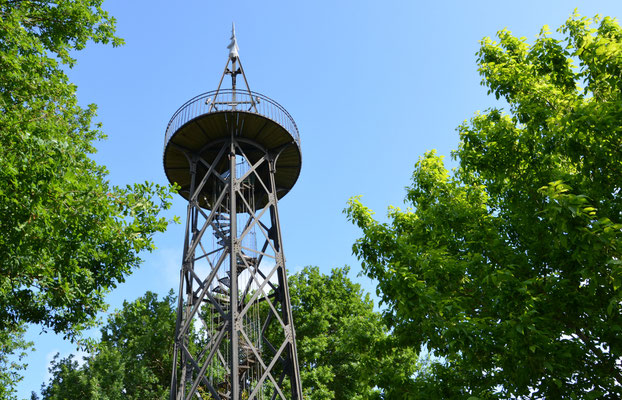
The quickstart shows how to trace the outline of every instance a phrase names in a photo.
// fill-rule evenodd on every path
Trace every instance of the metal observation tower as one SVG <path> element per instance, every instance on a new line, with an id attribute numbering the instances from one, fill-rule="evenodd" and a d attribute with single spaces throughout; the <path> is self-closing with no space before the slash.
<path id="1" fill-rule="evenodd" d="M 287 282 L 277 202 L 295 185 L 301 169 L 300 137 L 292 117 L 282 106 L 265 96 L 250 90 L 239 56 L 235 33 L 233 29 L 226 67 L 216 90 L 202 94 L 188 101 L 175 112 L 166 129 L 163 162 L 168 180 L 182 186 L 179 194 L 188 201 L 186 226 L 181 270 L 170 396 L 170 400 L 191 399 L 239 400 L 264 399 L 302 399 L 302 394 L 291 306 Z M 222 88 L 227 74 L 231 79 L 231 89 Z M 241 80 L 244 88 L 238 86 Z"/>

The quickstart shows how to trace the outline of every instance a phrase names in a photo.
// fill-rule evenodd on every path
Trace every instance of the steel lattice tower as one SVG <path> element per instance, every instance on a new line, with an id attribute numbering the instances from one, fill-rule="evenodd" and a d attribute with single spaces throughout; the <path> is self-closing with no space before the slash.
<path id="1" fill-rule="evenodd" d="M 173 116 L 166 129 L 164 151 L 164 168 L 169 180 L 181 186 L 180 195 L 188 201 L 176 325 L 170 399 L 291 399 L 302 400 L 302 394 L 278 210 L 278 200 L 288 193 L 298 178 L 301 166 L 300 139 L 296 125 L 287 111 L 275 101 L 250 90 L 239 56 L 234 29 L 228 59 L 217 90 L 199 95 L 185 103 Z M 227 74 L 231 79 L 231 89 L 221 88 Z M 237 88 L 237 77 L 242 76 L 245 89 Z"/>

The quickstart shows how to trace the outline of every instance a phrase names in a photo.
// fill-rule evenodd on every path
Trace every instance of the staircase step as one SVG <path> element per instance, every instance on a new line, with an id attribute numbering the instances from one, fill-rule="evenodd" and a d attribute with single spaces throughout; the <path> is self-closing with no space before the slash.
<path id="1" fill-rule="evenodd" d="M 226 288 L 221 285 L 220 285 L 216 287 L 212 290 L 212 292 L 220 294 L 224 294 L 228 295 L 229 293 L 229 292 Z"/>
<path id="2" fill-rule="evenodd" d="M 222 294 L 216 292 L 216 295 L 212 297 L 217 301 L 219 305 L 224 305 L 222 304 L 227 303 L 226 305 L 227 307 L 230 300 L 228 296 L 222 296 Z M 212 294 L 213 293 L 216 291 L 212 290 Z"/>
<path id="3" fill-rule="evenodd" d="M 229 237 L 229 231 L 225 232 L 217 230 L 215 231 L 214 232 L 214 236 L 215 236 L 221 239 L 228 239 Z"/>

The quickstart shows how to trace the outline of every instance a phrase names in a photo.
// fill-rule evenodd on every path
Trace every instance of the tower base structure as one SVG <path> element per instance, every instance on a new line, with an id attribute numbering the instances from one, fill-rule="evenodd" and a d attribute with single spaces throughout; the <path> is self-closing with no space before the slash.
<path id="1" fill-rule="evenodd" d="M 194 153 L 178 149 L 187 157 L 190 175 L 183 258 L 181 271 L 170 398 L 176 400 L 196 398 L 231 399 L 302 399 L 302 395 L 290 298 L 288 289 L 278 209 L 278 199 L 275 172 L 280 151 L 264 151 L 263 156 L 253 162 L 245 155 L 250 148 L 255 153 L 263 147 L 248 140 L 240 141 L 233 132 L 228 140 L 213 142 L 214 159 L 209 161 Z M 229 165 L 225 171 L 216 167 L 224 162 Z"/>

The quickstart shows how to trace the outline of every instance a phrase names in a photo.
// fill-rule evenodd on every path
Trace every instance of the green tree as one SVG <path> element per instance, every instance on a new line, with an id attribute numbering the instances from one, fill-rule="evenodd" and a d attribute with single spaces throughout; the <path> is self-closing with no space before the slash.
<path id="1" fill-rule="evenodd" d="M 303 389 L 307 400 L 380 398 L 396 383 L 414 374 L 418 366 L 416 353 L 407 347 L 397 352 L 379 313 L 375 311 L 370 296 L 348 278 L 348 268 L 334 268 L 329 275 L 320 274 L 318 267 L 305 267 L 302 271 L 289 277 L 289 283 Z"/>
<path id="2" fill-rule="evenodd" d="M 387 305 L 385 316 L 396 337 L 415 347 L 425 343 L 448 362 L 438 366 L 428 378 L 428 388 L 445 389 L 444 398 L 620 398 L 622 394 L 622 317 L 621 313 L 622 259 L 622 199 L 620 195 L 622 176 L 622 30 L 613 18 L 582 18 L 575 14 L 559 30 L 560 40 L 552 36 L 546 26 L 531 46 L 505 29 L 498 33 L 498 42 L 485 38 L 478 53 L 479 70 L 490 93 L 508 102 L 509 113 L 493 108 L 460 125 L 460 147 L 453 155 L 460 165 L 451 174 L 444 168 L 442 158 L 431 152 L 418 160 L 406 198 L 408 210 L 389 209 L 389 223 L 379 223 L 357 197 L 350 200 L 347 210 L 348 218 L 361 228 L 364 235 L 352 247 L 367 275 L 378 280 L 383 302 Z"/>
<path id="3" fill-rule="evenodd" d="M 168 207 L 170 195 L 167 188 L 147 183 L 124 187 L 110 186 L 104 166 L 98 165 L 89 156 L 95 152 L 93 142 L 105 137 L 93 121 L 95 106 L 79 107 L 75 88 L 62 69 L 73 65 L 72 51 L 81 50 L 89 41 L 119 45 L 123 41 L 114 35 L 114 20 L 101 7 L 102 0 L 76 0 L 58 1 L 0 0 L 0 151 L 0 296 L 0 331 L 16 330 L 24 323 L 33 323 L 75 339 L 81 330 L 92 321 L 97 312 L 105 308 L 104 296 L 140 264 L 139 252 L 153 249 L 152 234 L 166 229 L 167 221 L 157 215 Z"/>
<path id="4" fill-rule="evenodd" d="M 27 366 L 23 361 L 27 351 L 34 343 L 25 341 L 23 336 L 26 329 L 22 326 L 11 330 L 0 331 L 0 399 L 15 399 L 16 384 L 23 379 L 19 372 Z"/>
<path id="5" fill-rule="evenodd" d="M 93 386 L 97 385 L 97 382 L 93 382 L 94 385 L 89 385 L 89 377 L 80 369 L 79 363 L 72 354 L 66 358 L 60 359 L 60 355 L 56 354 L 50 365 L 49 371 L 53 376 L 54 381 L 50 382 L 49 386 L 42 388 L 43 399 L 52 399 L 56 400 L 67 399 L 91 399 Z M 38 398 L 34 393 L 32 398 Z"/>
<path id="6" fill-rule="evenodd" d="M 308 267 L 289 278 L 303 388 L 307 400 L 389 398 L 389 394 L 417 371 L 418 366 L 416 353 L 409 348 L 398 350 L 370 299 L 361 288 L 347 277 L 348 268 L 334 269 L 329 276 L 321 274 L 318 268 Z M 122 309 L 109 317 L 107 325 L 101 329 L 102 336 L 93 353 L 81 367 L 72 356 L 54 360 L 50 369 L 53 378 L 42 389 L 43 400 L 136 399 L 167 399 L 170 376 L 172 347 L 176 313 L 176 305 L 172 294 L 159 301 L 155 294 L 148 292 L 144 296 L 131 303 L 125 302 Z M 200 340 L 200 335 L 195 335 L 194 341 Z"/>
<path id="7" fill-rule="evenodd" d="M 108 400 L 125 399 L 168 399 L 168 389 L 172 364 L 172 348 L 176 314 L 175 309 L 176 304 L 174 296 L 170 294 L 160 300 L 156 294 L 148 292 L 143 296 L 133 302 L 124 302 L 123 308 L 110 316 L 107 323 L 101 330 L 101 340 L 82 366 L 75 360 L 73 355 L 63 359 L 55 358 L 50 369 L 52 377 L 48 383 L 43 386 L 42 395 L 44 400 L 62 400 L 73 399 L 77 400 L 102 399 Z"/>

